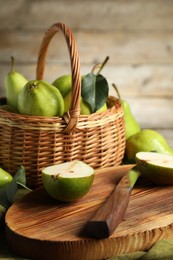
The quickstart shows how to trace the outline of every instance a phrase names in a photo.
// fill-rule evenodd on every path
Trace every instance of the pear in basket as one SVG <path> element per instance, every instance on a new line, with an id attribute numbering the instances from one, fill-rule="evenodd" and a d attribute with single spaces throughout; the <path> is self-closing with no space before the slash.
<path id="1" fill-rule="evenodd" d="M 61 93 L 63 97 L 63 98 L 71 91 L 72 85 L 72 76 L 69 74 L 65 75 L 63 75 L 56 79 L 52 84 L 54 86 L 59 89 L 59 90 Z"/>
<path id="2" fill-rule="evenodd" d="M 17 111 L 18 97 L 19 94 L 21 90 L 27 82 L 27 79 L 22 75 L 18 72 L 14 71 L 14 59 L 15 58 L 11 57 L 11 70 L 7 75 L 5 78 L 5 86 L 7 102 L 7 106 L 11 107 L 13 109 L 11 110 Z"/>
<path id="3" fill-rule="evenodd" d="M 65 108 L 64 112 L 66 112 L 69 110 L 71 101 L 71 92 L 72 84 L 71 75 L 63 75 L 55 80 L 52 84 L 58 88 L 62 95 L 64 99 L 64 102 Z M 82 96 L 80 102 L 80 106 L 81 112 L 80 110 L 81 115 L 89 115 L 93 112 L 89 103 L 87 103 Z M 99 107 L 95 112 L 102 112 L 107 110 L 107 105 L 105 101 L 104 104 Z M 87 78 L 87 74 L 85 77 L 84 74 L 81 78 L 82 82 L 83 82 L 83 79 Z M 94 83 L 93 85 L 91 88 L 95 89 L 94 88 Z M 82 85 L 83 88 L 83 83 Z M 92 82 L 91 83 L 92 85 Z M 107 93 L 106 94 L 107 96 Z"/>
<path id="4" fill-rule="evenodd" d="M 90 105 L 81 97 L 80 104 L 80 111 L 81 115 L 90 115 L 92 112 Z M 71 101 L 71 90 L 64 99 L 64 103 L 65 107 L 64 112 L 67 112 L 69 110 Z M 102 112 L 107 110 L 107 106 L 106 101 L 101 108 L 96 111 L 97 112 Z"/>
<path id="5" fill-rule="evenodd" d="M 106 57 L 104 61 L 101 63 L 95 65 L 92 69 L 90 73 L 81 76 L 81 89 L 80 110 L 80 114 L 83 115 L 89 115 L 96 112 L 102 112 L 107 110 L 107 103 L 106 103 L 108 95 L 108 83 L 105 77 L 103 77 L 100 73 L 103 68 L 109 59 L 109 57 Z M 71 102 L 72 90 L 72 76 L 67 74 L 60 77 L 55 80 L 52 84 L 58 88 L 62 95 L 64 99 L 64 102 L 65 108 L 64 112 L 67 112 L 69 110 Z M 97 73 L 94 72 L 98 69 Z"/>
<path id="6" fill-rule="evenodd" d="M 37 116 L 45 116 L 50 117 L 55 116 L 59 116 L 63 115 L 64 111 L 64 101 L 62 96 L 60 92 L 56 87 L 45 81 L 41 80 L 31 80 L 25 85 L 19 94 L 18 99 L 18 110 L 20 114 L 30 115 Z"/>

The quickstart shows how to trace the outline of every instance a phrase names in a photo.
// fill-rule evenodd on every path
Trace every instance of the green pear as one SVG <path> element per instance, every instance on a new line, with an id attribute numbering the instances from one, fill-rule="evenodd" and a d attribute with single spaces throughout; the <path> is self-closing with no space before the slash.
<path id="1" fill-rule="evenodd" d="M 130 106 L 127 101 L 126 101 L 122 99 L 119 91 L 117 86 L 115 85 L 117 84 L 112 84 L 112 85 L 116 92 L 118 97 L 121 101 L 122 107 L 124 112 L 124 116 L 125 128 L 126 140 L 131 136 L 137 133 L 141 130 L 141 128 L 132 114 L 130 107 Z"/>
<path id="2" fill-rule="evenodd" d="M 6 185 L 12 181 L 13 179 L 12 175 L 6 171 L 1 168 L 0 169 L 0 188 Z"/>
<path id="3" fill-rule="evenodd" d="M 11 71 L 9 72 L 5 78 L 5 87 L 6 91 L 7 105 L 8 105 L 14 109 L 16 112 L 17 110 L 17 108 L 18 96 L 20 92 L 23 87 L 27 82 L 27 79 L 22 75 L 18 72 L 14 71 L 14 58 L 12 57 L 11 67 Z"/>
<path id="4" fill-rule="evenodd" d="M 135 157 L 138 152 L 156 152 L 160 153 L 173 155 L 173 151 L 168 144 L 166 140 L 161 134 L 154 130 L 148 129 L 144 129 L 139 132 L 129 137 L 126 141 L 125 159 L 127 162 L 131 162 L 134 163 L 135 161 Z"/>
<path id="5" fill-rule="evenodd" d="M 63 115 L 64 111 L 64 101 L 62 96 L 59 90 L 54 86 L 45 81 L 41 80 L 31 80 L 25 85 L 19 94 L 18 99 L 18 109 L 19 113 L 27 115 L 40 116 L 59 116 Z"/>
<path id="6" fill-rule="evenodd" d="M 63 97 L 63 98 L 71 91 L 72 87 L 72 78 L 71 74 L 66 74 L 68 75 L 63 75 L 56 79 L 52 84 L 54 86 L 60 91 Z M 85 77 L 83 76 L 85 75 L 81 76 L 81 80 Z"/>
<path id="7" fill-rule="evenodd" d="M 124 113 L 125 128 L 126 134 L 126 140 L 131 136 L 139 132 L 141 129 L 135 118 L 133 116 L 131 112 L 130 106 L 129 105 L 127 101 L 123 100 L 121 100 L 122 105 Z"/>
<path id="8" fill-rule="evenodd" d="M 80 114 L 83 115 L 90 115 L 92 112 L 90 105 L 81 97 L 80 104 Z M 64 99 L 64 103 L 65 109 L 64 107 L 64 112 L 67 112 L 69 110 L 71 101 L 71 90 Z M 104 104 L 101 108 L 96 111 L 96 113 L 106 111 L 107 109 L 107 105 L 105 102 Z"/>
<path id="9" fill-rule="evenodd" d="M 72 76 L 70 75 L 64 75 L 60 77 L 55 80 L 52 84 L 54 86 L 59 89 L 60 93 L 62 94 L 63 98 L 71 91 L 72 85 Z"/>

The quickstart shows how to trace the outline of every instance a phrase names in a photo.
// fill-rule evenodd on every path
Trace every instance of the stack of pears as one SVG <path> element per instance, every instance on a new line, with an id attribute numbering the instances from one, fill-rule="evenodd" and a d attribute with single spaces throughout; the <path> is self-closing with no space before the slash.
<path id="1" fill-rule="evenodd" d="M 39 116 L 45 116 L 49 117 L 56 116 L 61 116 L 69 110 L 71 102 L 72 83 L 72 79 L 71 75 L 64 75 L 58 78 L 51 84 L 43 80 L 29 80 L 29 81 L 18 72 L 14 71 L 14 58 L 12 58 L 11 66 L 11 70 L 8 74 L 5 79 L 5 88 L 6 92 L 7 104 L 2 108 L 12 112 L 14 112 L 26 115 Z M 106 80 L 102 75 L 98 74 L 96 76 L 93 72 L 81 77 L 82 87 L 82 94 L 80 103 L 81 115 L 88 115 L 97 112 L 101 112 L 107 110 L 108 84 Z"/>

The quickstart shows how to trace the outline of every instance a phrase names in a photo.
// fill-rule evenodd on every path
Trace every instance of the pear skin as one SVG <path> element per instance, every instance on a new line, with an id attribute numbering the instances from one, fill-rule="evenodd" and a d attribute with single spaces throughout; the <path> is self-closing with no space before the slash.
<path id="1" fill-rule="evenodd" d="M 137 153 L 140 152 L 155 152 L 160 153 L 173 155 L 173 151 L 172 149 L 167 142 L 167 140 L 161 134 L 154 130 L 148 129 L 144 129 L 139 132 L 128 138 L 128 139 L 126 142 L 126 146 L 125 157 L 127 162 L 131 163 L 135 163 L 135 158 Z"/>
<path id="2" fill-rule="evenodd" d="M 71 91 L 72 87 L 72 76 L 70 75 L 64 75 L 60 77 L 55 80 L 52 84 L 54 86 L 60 91 L 63 97 L 63 98 Z"/>
<path id="3" fill-rule="evenodd" d="M 13 108 L 13 109 L 17 111 L 18 96 L 20 92 L 24 86 L 27 82 L 27 80 L 23 75 L 18 72 L 16 72 L 13 70 L 14 64 L 14 60 L 12 57 L 12 60 L 11 71 L 6 75 L 5 80 L 5 88 L 6 92 L 7 104 L 8 105 Z"/>
<path id="4" fill-rule="evenodd" d="M 133 116 L 131 112 L 130 106 L 129 105 L 125 100 L 121 100 L 124 113 L 125 128 L 126 132 L 126 140 L 131 136 L 139 132 L 141 129 L 135 118 Z"/>
<path id="5" fill-rule="evenodd" d="M 11 174 L 1 168 L 0 169 L 0 188 L 4 187 L 5 186 L 12 181 L 13 178 Z"/>
<path id="6" fill-rule="evenodd" d="M 62 116 L 64 113 L 64 101 L 62 96 L 60 92 L 56 87 L 45 81 L 41 80 L 30 80 L 23 88 L 19 94 L 18 99 L 18 110 L 20 114 L 30 115 L 37 116 Z"/>

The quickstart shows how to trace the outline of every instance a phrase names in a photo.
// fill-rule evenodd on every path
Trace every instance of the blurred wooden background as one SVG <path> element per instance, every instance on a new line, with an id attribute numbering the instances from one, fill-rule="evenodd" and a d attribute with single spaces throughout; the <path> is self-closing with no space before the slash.
<path id="1" fill-rule="evenodd" d="M 88 73 L 96 62 L 102 62 L 107 55 L 111 58 L 102 73 L 107 78 L 110 85 L 110 94 L 116 94 L 111 86 L 112 83 L 116 83 L 119 88 L 122 98 L 126 99 L 130 104 L 133 113 L 142 128 L 150 128 L 155 129 L 164 135 L 168 142 L 173 147 L 173 37 L 173 0 L 167 0 L 86 0 L 63 0 L 59 1 L 53 0 L 19 0 L 15 1 L 11 0 L 0 0 L 0 95 L 5 96 L 4 81 L 5 75 L 9 72 L 10 66 L 10 57 L 14 56 L 16 60 L 16 70 L 29 79 L 34 79 L 35 75 L 37 56 L 39 48 L 44 32 L 54 23 L 60 21 L 66 23 L 73 30 L 78 47 L 81 61 L 81 74 Z M 70 72 L 69 58 L 65 41 L 61 34 L 57 34 L 54 38 L 50 46 L 47 58 L 45 77 L 44 79 L 50 82 L 61 75 Z"/>

